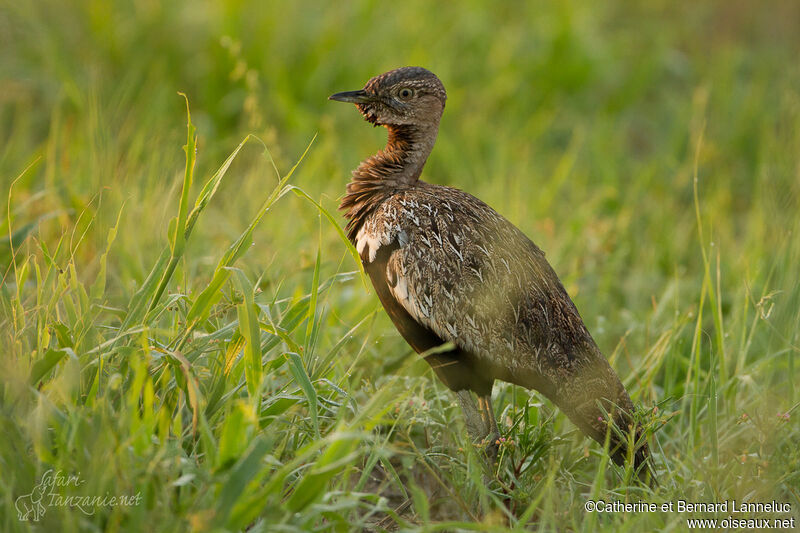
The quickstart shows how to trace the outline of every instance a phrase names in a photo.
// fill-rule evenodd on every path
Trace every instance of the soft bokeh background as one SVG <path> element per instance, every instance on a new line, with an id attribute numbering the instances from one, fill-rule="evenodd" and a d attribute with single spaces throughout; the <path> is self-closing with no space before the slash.
<path id="1" fill-rule="evenodd" d="M 800 514 L 800 390 L 800 284 L 800 5 L 796 2 L 506 2 L 487 8 L 483 2 L 16 2 L 0 1 L 0 179 L 3 185 L 0 395 L 0 490 L 3 531 L 37 527 L 17 520 L 14 504 L 50 468 L 82 473 L 84 494 L 144 493 L 145 502 L 135 507 L 102 508 L 89 517 L 73 509 L 49 508 L 38 528 L 135 530 L 156 519 L 155 530 L 361 528 L 584 528 L 682 529 L 687 516 L 674 513 L 597 516 L 582 511 L 586 498 L 715 501 L 731 498 L 788 502 Z M 331 221 L 351 169 L 385 142 L 385 131 L 368 127 L 351 107 L 326 101 L 332 92 L 359 88 L 371 76 L 402 65 L 423 65 L 441 76 L 449 94 L 438 142 L 422 178 L 468 190 L 509 218 L 545 250 L 600 346 L 629 388 L 655 438 L 662 487 L 654 493 L 629 485 L 550 403 L 515 387 L 497 385 L 495 403 L 509 444 L 495 480 L 483 479 L 451 396 L 394 331 Z M 134 316 L 135 296 L 168 243 L 168 221 L 177 215 L 183 182 L 186 106 L 178 91 L 186 93 L 199 138 L 191 200 L 247 134 L 258 136 L 242 148 L 199 219 L 153 314 Z M 199 319 L 190 313 L 228 247 L 247 229 L 264 201 L 284 177 L 312 143 L 290 181 L 323 208 L 290 191 L 275 202 L 252 231 L 234 275 L 219 286 L 223 296 Z M 260 375 L 244 372 L 247 356 L 264 358 Z M 252 319 L 260 348 L 253 356 L 245 323 Z"/>

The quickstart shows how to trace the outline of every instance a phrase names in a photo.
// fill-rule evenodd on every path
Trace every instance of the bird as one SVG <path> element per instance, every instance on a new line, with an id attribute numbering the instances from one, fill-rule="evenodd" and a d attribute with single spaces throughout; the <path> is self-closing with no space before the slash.
<path id="1" fill-rule="evenodd" d="M 458 189 L 424 181 L 419 178 L 435 143 L 447 97 L 443 82 L 426 68 L 411 66 L 392 70 L 371 78 L 361 90 L 334 93 L 328 99 L 354 104 L 368 123 L 388 129 L 387 146 L 361 162 L 353 172 L 339 207 L 347 221 L 345 229 L 386 312 L 406 342 L 427 361 L 439 379 L 454 392 L 462 410 L 468 434 L 475 444 L 482 444 L 492 462 L 497 459 L 500 434 L 490 397 L 497 379 L 537 391 L 553 402 L 583 433 L 603 445 L 608 437 L 610 457 L 621 466 L 630 452 L 639 478 L 651 484 L 650 451 L 641 425 L 634 420 L 634 408 L 627 391 L 587 329 L 577 309 L 541 249 L 509 221 L 478 198 Z"/>

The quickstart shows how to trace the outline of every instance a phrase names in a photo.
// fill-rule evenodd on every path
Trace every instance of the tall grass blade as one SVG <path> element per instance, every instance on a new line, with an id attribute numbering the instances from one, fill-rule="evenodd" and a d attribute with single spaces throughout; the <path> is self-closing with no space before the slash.
<path id="1" fill-rule="evenodd" d="M 258 320 L 259 309 L 254 302 L 254 288 L 242 271 L 232 267 L 226 267 L 234 273 L 236 284 L 244 299 L 237 307 L 237 311 L 239 323 L 239 330 L 246 343 L 244 349 L 244 360 L 246 381 L 248 393 L 252 400 L 257 401 L 262 378 L 262 356 L 260 330 Z"/>

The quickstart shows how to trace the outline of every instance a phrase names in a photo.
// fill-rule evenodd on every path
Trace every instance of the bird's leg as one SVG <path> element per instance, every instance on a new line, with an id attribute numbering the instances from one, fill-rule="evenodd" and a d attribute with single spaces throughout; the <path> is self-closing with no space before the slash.
<path id="1" fill-rule="evenodd" d="M 497 459 L 499 433 L 493 412 L 490 395 L 479 396 L 477 406 L 473 397 L 469 390 L 461 390 L 456 393 L 463 412 L 468 433 L 472 442 L 476 444 L 483 444 L 489 436 L 486 452 L 492 463 Z"/>
<path id="2" fill-rule="evenodd" d="M 478 406 L 485 430 L 489 438 L 489 443 L 487 449 L 487 453 L 492 460 L 492 462 L 496 461 L 499 450 L 499 443 L 500 435 L 493 409 L 491 399 L 491 393 L 478 397 Z"/>
<path id="3" fill-rule="evenodd" d="M 456 394 L 463 413 L 468 434 L 471 440 L 475 444 L 480 444 L 488 433 L 488 429 L 485 425 L 484 420 L 469 390 L 464 389 L 457 392 Z"/>

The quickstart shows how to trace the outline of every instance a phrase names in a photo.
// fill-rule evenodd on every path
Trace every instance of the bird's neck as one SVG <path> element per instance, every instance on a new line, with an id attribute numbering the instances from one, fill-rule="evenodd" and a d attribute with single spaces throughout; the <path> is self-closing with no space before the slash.
<path id="1" fill-rule="evenodd" d="M 377 205 L 396 190 L 411 187 L 417 182 L 427 159 L 435 143 L 439 125 L 438 121 L 425 125 L 387 125 L 388 138 L 386 147 L 364 161 L 353 171 L 352 178 L 347 187 L 347 192 L 339 208 L 345 211 L 344 216 L 350 220 L 347 227 L 352 240 L 366 217 Z"/>
<path id="2" fill-rule="evenodd" d="M 435 143 L 438 130 L 438 123 L 427 125 L 387 125 L 388 137 L 386 147 L 362 162 L 353 173 L 352 181 L 380 181 L 384 186 L 397 187 L 413 185 L 418 179 Z"/>

